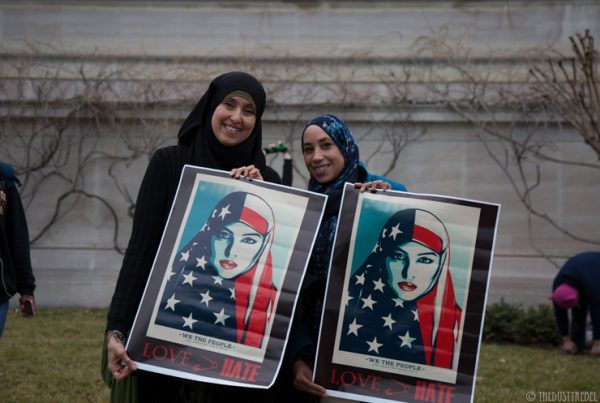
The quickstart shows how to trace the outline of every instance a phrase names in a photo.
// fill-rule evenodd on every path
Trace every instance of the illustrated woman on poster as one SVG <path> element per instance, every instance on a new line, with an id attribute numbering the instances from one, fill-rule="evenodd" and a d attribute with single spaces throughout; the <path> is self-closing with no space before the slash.
<path id="1" fill-rule="evenodd" d="M 419 209 L 403 209 L 391 216 L 381 230 L 378 240 L 366 260 L 352 276 L 350 280 L 340 345 L 340 350 L 445 368 L 452 367 L 461 314 L 461 309 L 456 301 L 450 270 L 450 240 L 444 224 L 432 213 Z"/>
<path id="2" fill-rule="evenodd" d="M 269 205 L 261 197 L 245 192 L 233 192 L 222 199 L 212 211 L 206 222 L 192 240 L 179 251 L 174 260 L 169 280 L 166 285 L 155 324 L 260 348 L 263 339 L 266 326 L 270 318 L 277 290 L 272 279 L 271 249 L 274 227 L 274 215 Z"/>

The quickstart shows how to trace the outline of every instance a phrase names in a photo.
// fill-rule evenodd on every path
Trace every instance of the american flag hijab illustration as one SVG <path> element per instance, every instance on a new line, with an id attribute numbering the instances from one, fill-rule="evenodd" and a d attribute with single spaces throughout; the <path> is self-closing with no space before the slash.
<path id="1" fill-rule="evenodd" d="M 270 319 L 277 290 L 273 283 L 271 249 L 275 224 L 272 208 L 259 196 L 245 192 L 233 192 L 226 196 L 215 206 L 206 222 L 192 240 L 181 249 L 174 259 L 156 320 L 156 324 L 256 347 L 261 347 L 267 323 Z M 244 259 L 236 258 L 234 250 L 241 245 L 256 251 Z M 235 233 L 230 230 L 234 224 L 243 224 L 251 236 Z M 219 243 L 225 244 L 223 261 L 217 261 L 215 247 Z"/>
<path id="2" fill-rule="evenodd" d="M 431 212 L 419 209 L 403 209 L 392 215 L 383 227 L 377 241 L 368 257 L 350 279 L 340 345 L 341 350 L 446 368 L 452 368 L 455 347 L 461 315 L 461 310 L 456 301 L 450 270 L 450 240 L 444 224 Z M 424 284 L 419 285 L 420 290 L 412 294 L 398 292 L 399 284 L 395 286 L 389 262 L 394 256 L 398 256 L 398 250 L 409 242 L 417 243 L 436 255 L 439 262 L 437 268 Z"/>

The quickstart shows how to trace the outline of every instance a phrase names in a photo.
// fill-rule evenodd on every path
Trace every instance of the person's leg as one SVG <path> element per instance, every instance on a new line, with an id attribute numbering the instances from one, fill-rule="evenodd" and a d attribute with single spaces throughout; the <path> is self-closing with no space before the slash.
<path id="1" fill-rule="evenodd" d="M 590 304 L 590 311 L 592 331 L 592 337 L 591 354 L 595 356 L 600 357 L 600 295 L 596 295 L 592 297 Z"/>
<path id="2" fill-rule="evenodd" d="M 9 306 L 9 301 L 4 302 L 6 303 L 1 303 L 0 306 L 0 337 L 2 337 L 4 326 L 8 312 Z"/>
<path id="3" fill-rule="evenodd" d="M 578 353 L 584 353 L 586 345 L 585 341 L 586 323 L 587 313 L 588 309 L 587 304 L 583 306 L 579 306 L 572 309 L 571 333 L 571 337 L 572 341 L 576 344 Z"/>

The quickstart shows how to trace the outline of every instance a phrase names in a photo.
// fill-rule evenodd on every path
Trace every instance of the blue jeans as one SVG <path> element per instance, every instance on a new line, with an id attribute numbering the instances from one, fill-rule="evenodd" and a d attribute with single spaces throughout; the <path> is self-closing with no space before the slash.
<path id="1" fill-rule="evenodd" d="M 9 302 L 7 301 L 4 303 L 0 304 L 0 338 L 2 335 L 3 331 L 5 322 L 9 308 Z"/>

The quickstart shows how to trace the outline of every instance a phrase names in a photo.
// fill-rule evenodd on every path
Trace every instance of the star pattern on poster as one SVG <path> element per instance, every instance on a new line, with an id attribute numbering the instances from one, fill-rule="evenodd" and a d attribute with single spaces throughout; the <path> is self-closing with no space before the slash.
<path id="1" fill-rule="evenodd" d="M 373 310 L 374 304 L 377 303 L 376 301 L 371 298 L 371 294 L 368 294 L 370 295 L 366 298 L 361 298 L 361 299 L 363 302 L 362 310 L 368 308 L 372 310 Z"/>
<path id="2" fill-rule="evenodd" d="M 396 224 L 395 226 L 390 229 L 390 233 L 388 236 L 388 237 L 392 237 L 395 241 L 396 240 L 396 236 L 404 232 L 398 228 L 400 224 Z"/>
<path id="3" fill-rule="evenodd" d="M 380 277 L 377 281 L 373 281 L 374 285 L 374 290 L 375 290 L 379 291 L 383 293 L 384 292 L 383 287 L 384 289 L 385 284 L 383 283 L 381 278 Z"/>
<path id="4" fill-rule="evenodd" d="M 184 279 L 182 284 L 188 284 L 191 286 L 193 286 L 193 281 L 198 279 L 192 274 L 194 273 L 190 271 L 189 273 L 184 275 Z"/>
<path id="5" fill-rule="evenodd" d="M 209 302 L 213 299 L 210 295 L 210 293 L 208 290 L 204 293 L 200 293 L 200 294 L 202 298 L 201 303 L 205 303 L 207 307 L 209 306 Z"/>
<path id="6" fill-rule="evenodd" d="M 401 347 L 407 346 L 408 348 L 412 348 L 412 342 L 417 339 L 412 337 L 411 337 L 408 330 L 407 330 L 404 336 L 400 336 L 398 337 L 402 340 Z"/>
<path id="7" fill-rule="evenodd" d="M 190 313 L 188 317 L 182 317 L 182 318 L 184 321 L 183 327 L 189 327 L 190 329 L 194 329 L 193 328 L 194 323 L 198 322 L 198 320 L 194 319 L 192 315 L 192 313 Z"/>
<path id="8" fill-rule="evenodd" d="M 212 313 L 214 314 L 216 318 L 214 323 L 217 324 L 219 323 L 225 326 L 225 320 L 231 316 L 224 313 L 224 309 L 223 307 L 219 313 Z"/>
<path id="9" fill-rule="evenodd" d="M 187 252 L 181 252 L 181 256 L 180 261 L 185 261 L 186 261 L 186 263 L 189 258 L 189 251 L 185 251 Z"/>
<path id="10" fill-rule="evenodd" d="M 175 306 L 180 300 L 175 299 L 175 294 L 173 294 L 167 301 L 167 305 L 165 306 L 165 310 L 168 309 L 172 309 L 170 310 L 175 311 Z"/>
<path id="11" fill-rule="evenodd" d="M 231 330 L 235 325 L 235 298 L 236 290 L 234 281 L 222 277 L 208 272 L 209 265 L 205 255 L 194 254 L 194 248 L 190 248 L 188 262 L 179 260 L 173 263 L 167 281 L 180 285 L 175 293 L 171 293 L 163 300 L 157 320 L 158 324 L 182 330 L 190 331 L 226 340 L 235 340 L 236 333 Z"/>
<path id="12" fill-rule="evenodd" d="M 377 338 L 376 337 L 371 341 L 367 341 L 367 343 L 369 346 L 368 352 L 373 351 L 376 353 L 379 353 L 379 346 L 380 348 L 383 344 L 377 342 Z"/>
<path id="13" fill-rule="evenodd" d="M 404 300 L 396 295 L 388 283 L 387 276 L 383 268 L 368 266 L 364 271 L 353 274 L 347 288 L 342 295 L 342 303 L 345 311 L 343 326 L 343 332 L 340 338 L 340 350 L 384 357 L 396 357 L 400 348 L 407 354 L 406 359 L 410 361 L 421 362 L 424 356 L 419 325 L 419 315 L 416 302 Z M 394 231 L 391 227 L 387 232 L 388 236 L 393 236 Z"/>
<path id="14" fill-rule="evenodd" d="M 230 205 L 228 205 L 224 207 L 220 210 L 219 217 L 222 219 L 220 220 L 224 220 L 227 215 L 231 213 L 229 209 Z"/>
<path id="15" fill-rule="evenodd" d="M 358 336 L 358 329 L 359 329 L 364 326 L 362 325 L 357 323 L 356 320 L 355 318 L 354 320 L 349 326 L 348 333 L 347 333 L 348 335 L 353 334 L 357 336 Z"/>
<path id="16" fill-rule="evenodd" d="M 202 268 L 200 269 L 205 270 L 205 266 L 207 262 L 204 255 L 200 258 L 196 258 L 197 263 L 196 266 L 197 267 Z"/>
<path id="17" fill-rule="evenodd" d="M 394 323 L 396 322 L 392 317 L 391 313 L 386 316 L 381 318 L 385 321 L 384 322 L 383 326 L 385 327 L 389 327 L 390 331 L 391 330 Z"/>

